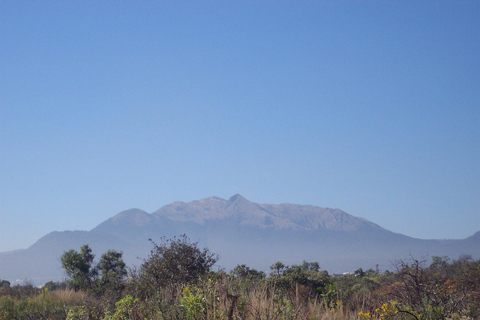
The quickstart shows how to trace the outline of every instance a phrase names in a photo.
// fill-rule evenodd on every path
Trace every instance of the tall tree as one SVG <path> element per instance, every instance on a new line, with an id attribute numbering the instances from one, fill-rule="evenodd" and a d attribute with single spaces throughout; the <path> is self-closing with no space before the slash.
<path id="1" fill-rule="evenodd" d="M 80 253 L 72 249 L 68 251 L 64 252 L 61 258 L 61 263 L 62 267 L 65 271 L 70 279 L 69 286 L 75 290 L 85 290 L 91 288 L 93 282 L 97 275 L 97 271 L 92 266 L 95 255 L 93 255 L 90 247 L 85 243 L 81 248 Z"/>
<path id="2" fill-rule="evenodd" d="M 102 255 L 97 267 L 101 274 L 100 280 L 102 285 L 118 285 L 124 279 L 127 274 L 126 266 L 122 258 L 123 253 L 113 250 L 109 250 Z"/>

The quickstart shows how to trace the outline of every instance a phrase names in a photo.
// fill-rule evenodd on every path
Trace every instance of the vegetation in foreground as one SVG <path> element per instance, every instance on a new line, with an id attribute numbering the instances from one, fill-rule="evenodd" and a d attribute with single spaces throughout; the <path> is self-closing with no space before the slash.
<path id="1" fill-rule="evenodd" d="M 273 264 L 269 275 L 243 265 L 238 266 L 228 273 L 223 271 L 215 272 L 211 270 L 218 257 L 207 249 L 201 249 L 183 236 L 177 239 L 163 241 L 159 244 L 153 243 L 151 254 L 140 267 L 131 270 L 128 274 L 120 252 L 110 250 L 102 255 L 98 263 L 94 265 L 94 256 L 88 245 L 83 245 L 79 252 L 72 249 L 64 253 L 61 260 L 69 281 L 62 283 L 49 282 L 39 289 L 30 285 L 12 286 L 6 281 L 0 281 L 0 319 L 65 319 L 72 320 L 95 319 L 109 320 L 130 319 L 279 319 L 378 319 L 383 320 L 402 319 L 480 319 L 480 260 L 475 261 L 470 256 L 461 256 L 458 260 L 450 261 L 444 257 L 432 257 L 431 262 L 415 258 L 397 263 L 395 272 L 378 273 L 373 270 L 358 269 L 354 274 L 330 275 L 321 269 L 317 262 L 304 262 L 300 265 L 287 266 L 280 262 Z"/>

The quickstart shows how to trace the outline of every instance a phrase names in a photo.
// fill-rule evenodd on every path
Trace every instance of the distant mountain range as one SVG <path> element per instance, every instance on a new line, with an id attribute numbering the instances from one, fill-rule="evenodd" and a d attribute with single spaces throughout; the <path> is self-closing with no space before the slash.
<path id="1" fill-rule="evenodd" d="M 281 261 L 288 265 L 300 263 L 304 260 L 319 262 L 322 269 L 337 273 L 353 271 L 359 268 L 374 268 L 378 265 L 381 270 L 392 269 L 394 260 L 411 257 L 446 256 L 456 259 L 462 254 L 472 255 L 476 259 L 480 257 L 480 231 L 468 238 L 461 240 L 422 240 L 391 232 L 367 220 L 350 215 L 340 210 L 306 205 L 281 204 L 277 205 L 252 203 L 237 193 L 228 200 L 215 197 L 185 203 L 173 202 L 150 214 L 139 209 L 131 209 L 121 212 L 89 231 L 73 231 L 53 232 L 43 237 L 27 249 L 0 253 L 0 279 L 12 282 L 28 280 L 36 284 L 41 284 L 51 280 L 58 281 L 63 279 L 64 274 L 60 264 L 60 257 L 64 251 L 71 249 L 79 250 L 81 245 L 88 244 L 98 256 L 109 249 L 123 250 L 125 262 L 130 265 L 140 265 L 152 248 L 151 239 L 158 243 L 163 236 L 168 239 L 185 234 L 192 240 L 220 255 L 216 268 L 230 270 L 238 264 L 243 264 L 265 271 L 276 261 Z"/>

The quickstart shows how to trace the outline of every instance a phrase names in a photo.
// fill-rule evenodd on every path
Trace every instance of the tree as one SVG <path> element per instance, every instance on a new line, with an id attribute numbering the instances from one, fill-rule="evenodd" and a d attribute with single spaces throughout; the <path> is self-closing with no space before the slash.
<path id="1" fill-rule="evenodd" d="M 5 280 L 0 280 L 0 290 L 2 289 L 6 289 L 10 288 L 10 282 Z"/>
<path id="2" fill-rule="evenodd" d="M 328 272 L 324 271 L 319 271 L 320 267 L 318 262 L 308 262 L 304 260 L 302 264 L 298 265 L 285 266 L 282 262 L 278 261 L 269 268 L 273 271 L 267 281 L 274 284 L 275 288 L 284 293 L 298 304 L 301 301 L 308 301 L 308 299 L 314 298 L 325 291 L 324 288 L 329 280 Z"/>
<path id="3" fill-rule="evenodd" d="M 143 263 L 138 271 L 132 271 L 132 281 L 138 294 L 145 296 L 150 296 L 158 292 L 161 288 L 169 285 L 180 284 L 194 283 L 209 272 L 211 267 L 216 263 L 218 256 L 210 251 L 206 248 L 202 250 L 198 248 L 198 243 L 191 243 L 186 235 L 182 235 L 180 238 L 176 238 L 166 241 L 164 237 L 159 245 L 153 242 L 154 247 L 151 251 L 150 255 Z"/>
<path id="4" fill-rule="evenodd" d="M 277 262 L 273 264 L 270 268 L 272 271 L 276 272 L 277 277 L 278 276 L 282 273 L 287 269 L 288 269 L 288 266 L 285 266 L 282 262 L 278 261 Z"/>
<path id="5" fill-rule="evenodd" d="M 44 284 L 44 288 L 48 289 L 48 291 L 53 291 L 61 289 L 65 289 L 67 286 L 68 285 L 64 282 L 58 282 L 50 281 Z"/>
<path id="6" fill-rule="evenodd" d="M 235 278 L 242 279 L 262 279 L 266 277 L 265 273 L 263 271 L 259 271 L 248 267 L 244 264 L 240 265 L 238 265 L 231 271 L 231 275 Z"/>
<path id="7" fill-rule="evenodd" d="M 91 288 L 93 282 L 97 275 L 97 271 L 92 266 L 95 255 L 93 255 L 90 247 L 85 243 L 81 248 L 80 253 L 72 249 L 68 251 L 64 252 L 61 258 L 61 263 L 62 267 L 65 271 L 70 279 L 69 286 L 75 290 L 85 290 Z"/>
<path id="8" fill-rule="evenodd" d="M 125 282 L 124 280 L 127 275 L 126 266 L 122 258 L 122 252 L 118 252 L 114 250 L 108 250 L 106 253 L 102 254 L 100 261 L 95 268 L 100 275 L 100 278 L 95 281 L 95 293 L 107 298 L 108 300 L 115 301 L 120 297 L 122 292 L 125 287 Z"/>
<path id="9" fill-rule="evenodd" d="M 308 262 L 304 260 L 301 266 L 301 268 L 305 271 L 318 271 L 320 270 L 320 266 L 318 262 Z"/>
<path id="10" fill-rule="evenodd" d="M 358 277 L 362 278 L 363 277 L 366 275 L 365 271 L 361 268 L 360 268 L 356 270 L 355 269 L 354 274 L 357 278 Z"/>
<path id="11" fill-rule="evenodd" d="M 306 285 L 314 289 L 319 289 L 323 288 L 328 281 L 328 271 L 320 271 L 319 262 L 309 262 L 303 261 L 302 265 L 293 265 L 289 267 L 285 267 L 285 269 L 280 277 L 286 279 L 290 283 L 295 283 L 299 284 Z"/>
<path id="12" fill-rule="evenodd" d="M 62 268 L 64 268 L 70 280 L 67 284 L 76 291 L 79 290 L 93 290 L 99 292 L 109 289 L 113 289 L 117 290 L 127 274 L 126 266 L 122 258 L 122 252 L 118 252 L 114 250 L 109 250 L 101 256 L 99 263 L 95 267 L 93 263 L 95 256 L 89 246 L 85 244 L 81 248 L 80 253 L 72 249 L 63 253 L 61 258 Z"/>
<path id="13" fill-rule="evenodd" d="M 103 254 L 97 266 L 97 267 L 101 274 L 101 278 L 100 280 L 102 285 L 111 284 L 120 284 L 127 274 L 126 266 L 122 258 L 122 252 L 118 252 L 114 250 L 109 250 Z"/>

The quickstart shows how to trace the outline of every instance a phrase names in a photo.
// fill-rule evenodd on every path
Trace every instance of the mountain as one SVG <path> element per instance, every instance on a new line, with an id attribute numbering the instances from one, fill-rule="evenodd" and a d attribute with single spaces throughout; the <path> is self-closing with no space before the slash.
<path id="1" fill-rule="evenodd" d="M 265 229 L 273 228 L 279 230 L 311 231 L 322 229 L 341 231 L 352 231 L 367 227 L 376 228 L 380 227 L 364 219 L 354 217 L 338 209 L 323 208 L 312 206 L 306 206 L 286 204 L 276 205 L 252 203 L 238 194 L 233 196 L 228 200 L 215 197 L 189 202 L 191 203 L 177 202 L 165 206 L 153 213 L 153 216 L 164 218 L 174 221 L 181 222 L 194 222 L 198 224 L 203 225 L 209 221 L 234 220 L 238 225 L 257 227 Z"/>
<path id="2" fill-rule="evenodd" d="M 216 268 L 230 270 L 238 264 L 246 264 L 251 267 L 267 271 L 270 265 L 279 260 L 288 265 L 300 263 L 304 260 L 319 262 L 322 268 L 335 273 L 352 271 L 361 267 L 365 269 L 379 267 L 383 270 L 392 269 L 394 260 L 431 255 L 448 256 L 455 259 L 462 254 L 469 254 L 476 258 L 480 258 L 480 231 L 464 240 L 420 240 L 389 231 L 367 220 L 350 215 L 341 210 L 305 205 L 283 204 L 262 204 L 254 203 L 237 194 L 228 199 L 214 197 L 188 202 L 176 202 L 169 204 L 150 214 L 139 209 L 130 209 L 121 212 L 89 231 L 75 231 L 53 232 L 43 237 L 27 249 L 0 253 L 0 278 L 11 282 L 27 279 L 38 284 L 53 280 L 62 280 L 64 275 L 60 265 L 60 257 L 64 251 L 71 249 L 79 250 L 81 244 L 89 244 L 97 256 L 109 249 L 123 250 L 125 262 L 130 265 L 140 265 L 152 248 L 150 239 L 158 243 L 163 237 L 169 239 L 185 233 L 192 240 L 220 255 Z"/>

